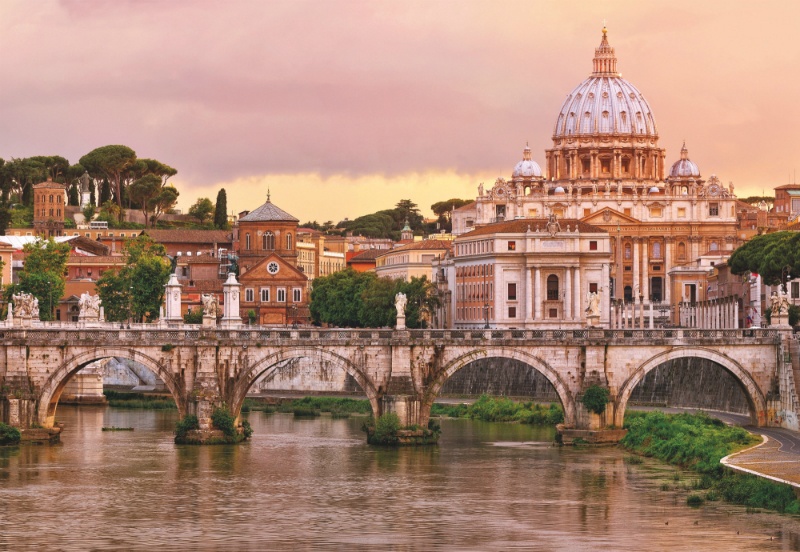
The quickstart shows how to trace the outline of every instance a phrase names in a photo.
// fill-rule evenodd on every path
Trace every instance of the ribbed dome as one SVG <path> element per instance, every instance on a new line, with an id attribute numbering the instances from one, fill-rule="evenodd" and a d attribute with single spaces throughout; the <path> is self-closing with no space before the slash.
<path id="1" fill-rule="evenodd" d="M 542 177 L 542 172 L 540 167 L 536 162 L 531 159 L 531 150 L 527 144 L 523 152 L 523 159 L 518 163 L 516 165 L 513 171 L 513 177 L 535 177 L 537 178 Z"/>
<path id="2" fill-rule="evenodd" d="M 669 175 L 671 177 L 700 177 L 700 171 L 698 166 L 688 158 L 688 151 L 684 142 L 681 151 L 681 158 L 672 165 Z"/>
<path id="3" fill-rule="evenodd" d="M 581 83 L 570 93 L 562 106 L 555 125 L 554 138 L 559 138 L 587 134 L 633 134 L 638 136 L 657 137 L 657 129 L 654 117 L 649 105 L 643 96 L 635 86 L 621 77 L 616 70 L 616 57 L 607 40 L 605 27 L 601 43 L 596 50 L 593 62 L 594 68 L 592 75 Z"/>

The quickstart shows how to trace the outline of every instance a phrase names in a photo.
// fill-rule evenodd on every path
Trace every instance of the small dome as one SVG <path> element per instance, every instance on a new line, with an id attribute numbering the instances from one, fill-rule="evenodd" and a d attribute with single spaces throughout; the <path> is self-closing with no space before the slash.
<path id="1" fill-rule="evenodd" d="M 660 192 L 659 188 L 658 187 L 654 185 L 649 189 L 649 193 L 652 194 L 656 194 Z"/>
<path id="2" fill-rule="evenodd" d="M 674 178 L 687 177 L 693 177 L 695 178 L 700 177 L 700 171 L 698 166 L 688 158 L 688 151 L 684 142 L 681 152 L 681 158 L 673 164 L 670 170 L 669 176 Z"/>
<path id="3" fill-rule="evenodd" d="M 520 177 L 527 178 L 533 177 L 538 178 L 542 177 L 542 172 L 540 167 L 536 162 L 531 159 L 531 149 L 527 144 L 523 152 L 523 160 L 516 164 L 513 173 L 514 178 Z"/>
<path id="4" fill-rule="evenodd" d="M 563 194 L 565 193 L 565 189 L 561 186 L 557 186 L 554 190 L 554 193 L 557 194 Z"/>

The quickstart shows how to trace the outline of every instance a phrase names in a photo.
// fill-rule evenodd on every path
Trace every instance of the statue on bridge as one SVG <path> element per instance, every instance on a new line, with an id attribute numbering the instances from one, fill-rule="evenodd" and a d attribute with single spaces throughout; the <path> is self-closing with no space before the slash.
<path id="1" fill-rule="evenodd" d="M 215 294 L 202 294 L 201 298 L 203 305 L 203 313 L 204 319 L 205 317 L 217 319 L 219 308 L 219 306 L 217 298 Z"/>
<path id="2" fill-rule="evenodd" d="M 38 300 L 32 295 L 22 291 L 21 293 L 12 295 L 12 300 L 14 307 L 14 313 L 17 318 L 32 318 L 34 315 L 34 309 L 36 317 L 38 317 Z"/>
<path id="3" fill-rule="evenodd" d="M 407 302 L 407 298 L 405 294 L 400 292 L 395 295 L 395 305 L 397 312 L 397 317 L 405 317 L 405 310 Z"/>
<path id="4" fill-rule="evenodd" d="M 597 292 L 588 292 L 586 297 L 587 301 L 587 306 L 586 311 L 587 317 L 600 316 L 600 294 Z"/>
<path id="5" fill-rule="evenodd" d="M 773 291 L 770 297 L 771 312 L 770 319 L 771 326 L 788 326 L 788 313 L 790 305 L 790 302 L 786 293 L 781 288 L 780 291 Z"/>
<path id="6" fill-rule="evenodd" d="M 87 292 L 84 292 L 81 296 L 79 302 L 80 311 L 79 316 L 79 320 L 89 319 L 98 320 L 100 315 L 101 301 L 100 297 L 97 295 L 91 295 Z"/>

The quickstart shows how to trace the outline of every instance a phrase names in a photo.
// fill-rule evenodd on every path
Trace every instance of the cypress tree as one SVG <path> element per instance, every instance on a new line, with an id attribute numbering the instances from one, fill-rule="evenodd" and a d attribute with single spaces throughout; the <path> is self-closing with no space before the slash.
<path id="1" fill-rule="evenodd" d="M 226 192 L 223 187 L 218 193 L 216 200 L 214 219 L 214 227 L 220 229 L 227 229 L 227 203 Z"/>
<path id="2" fill-rule="evenodd" d="M 68 204 L 72 206 L 78 206 L 80 203 L 79 194 L 77 185 L 73 184 L 69 189 L 69 197 Z"/>
<path id="3" fill-rule="evenodd" d="M 104 178 L 101 187 L 100 192 L 99 205 L 101 206 L 111 199 L 111 186 L 107 178 Z"/>

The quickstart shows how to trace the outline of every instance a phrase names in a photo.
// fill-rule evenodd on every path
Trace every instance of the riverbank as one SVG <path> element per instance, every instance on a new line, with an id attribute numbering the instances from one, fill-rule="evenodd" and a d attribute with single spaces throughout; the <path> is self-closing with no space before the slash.
<path id="1" fill-rule="evenodd" d="M 628 429 L 628 433 L 619 444 L 629 451 L 690 470 L 699 476 L 693 483 L 686 502 L 691 506 L 700 506 L 707 501 L 723 500 L 751 508 L 772 510 L 781 513 L 800 514 L 800 504 L 792 487 L 753 475 L 737 473 L 727 469 L 720 462 L 722 458 L 760 442 L 760 438 L 739 427 L 727 426 L 721 421 L 702 414 L 666 414 L 659 412 L 631 412 L 626 415 L 624 428 Z"/>

